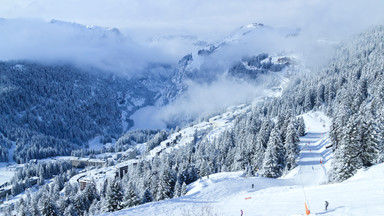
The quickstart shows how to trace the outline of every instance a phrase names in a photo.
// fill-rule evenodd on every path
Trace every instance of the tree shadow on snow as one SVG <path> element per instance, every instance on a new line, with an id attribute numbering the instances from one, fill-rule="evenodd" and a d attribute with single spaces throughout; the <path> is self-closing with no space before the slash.
<path id="1" fill-rule="evenodd" d="M 332 212 L 336 211 L 337 209 L 344 208 L 344 206 L 339 206 L 339 207 L 327 210 L 328 211 L 325 211 L 321 212 L 315 214 L 317 215 L 324 215 L 329 213 Z"/>
<path id="2" fill-rule="evenodd" d="M 302 138 L 306 139 L 311 138 L 311 139 L 323 137 L 321 136 L 324 134 L 326 133 L 312 132 L 307 132 Z"/>
<path id="3" fill-rule="evenodd" d="M 171 199 L 167 201 L 178 203 L 178 202 L 185 203 L 202 203 L 207 204 L 212 203 L 216 203 L 216 201 L 211 201 L 205 200 L 198 198 L 193 198 L 189 196 L 191 195 L 185 195 L 187 196 L 182 196 L 175 199 Z M 195 195 L 197 194 L 192 194 Z"/>

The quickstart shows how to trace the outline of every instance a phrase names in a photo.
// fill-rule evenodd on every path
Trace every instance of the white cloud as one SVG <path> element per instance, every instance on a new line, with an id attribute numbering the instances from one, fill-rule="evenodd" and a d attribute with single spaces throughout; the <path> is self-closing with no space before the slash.
<path id="1" fill-rule="evenodd" d="M 210 83 L 206 83 L 188 82 L 188 90 L 180 97 L 177 100 L 166 106 L 161 108 L 157 115 L 156 119 L 162 119 L 166 122 L 179 121 L 181 120 L 192 119 L 200 116 L 209 115 L 227 107 L 232 105 L 251 102 L 256 98 L 265 94 L 263 86 L 258 86 L 239 80 L 235 80 L 223 75 L 216 80 Z"/>
<path id="2" fill-rule="evenodd" d="M 135 43 L 130 38 L 123 35 L 117 30 L 112 30 L 100 28 L 89 28 L 77 24 L 58 22 L 49 23 L 33 19 L 13 19 L 0 21 L 0 53 L 0 60 L 34 60 L 46 63 L 72 63 L 79 66 L 91 67 L 114 72 L 131 75 L 144 68 L 148 62 L 164 62 L 175 61 L 175 59 L 171 59 L 158 49 L 150 48 Z"/>
<path id="3" fill-rule="evenodd" d="M 119 28 L 125 35 L 129 35 L 137 42 L 149 42 L 145 38 L 169 35 L 191 35 L 214 42 L 240 26 L 248 23 L 259 22 L 274 27 L 301 28 L 306 47 L 318 39 L 337 40 L 351 34 L 359 32 L 371 25 L 384 23 L 384 14 L 381 10 L 384 6 L 384 1 L 380 0 L 359 1 L 355 0 L 244 0 L 240 1 L 230 0 L 196 0 L 190 1 L 168 0 L 81 0 L 57 0 L 53 2 L 48 0 L 0 0 L 0 16 L 7 18 L 38 18 L 47 22 L 54 19 L 80 23 L 86 25 L 95 25 Z M 74 52 L 76 57 L 78 49 L 74 49 L 75 45 L 81 46 L 90 53 L 96 53 L 105 61 L 115 58 L 119 59 L 122 55 L 131 54 L 131 61 L 124 58 L 113 63 L 105 62 L 103 64 L 128 65 L 124 68 L 135 68 L 136 64 L 131 66 L 130 62 L 140 63 L 148 61 L 147 56 L 151 59 L 156 56 L 149 54 L 163 50 L 158 57 L 177 59 L 190 52 L 194 49 L 190 40 L 177 40 L 152 43 L 150 49 L 146 49 L 146 45 L 128 42 L 122 45 L 114 42 L 108 42 L 102 41 L 103 45 L 98 44 L 94 47 L 84 39 L 86 44 L 79 44 L 83 40 L 74 40 L 72 36 L 59 29 L 60 34 L 51 33 L 48 26 L 38 25 L 35 32 L 31 32 L 35 26 L 25 26 L 21 29 L 14 28 L 9 32 L 1 30 L 2 35 L 8 34 L 8 41 L 4 41 L 1 43 L 12 43 L 13 38 L 18 39 L 23 46 L 14 44 L 10 57 L 24 57 L 29 53 L 33 56 L 45 55 L 31 52 L 35 48 L 43 49 L 52 56 L 67 57 Z M 28 32 L 36 37 L 32 38 L 27 37 Z M 83 60 L 87 53 L 80 53 Z M 42 38 L 49 41 L 38 41 L 38 38 Z M 96 58 L 95 63 L 103 62 Z M 41 35 L 36 34 L 42 29 Z M 29 48 L 26 53 L 24 46 Z M 104 53 L 99 50 L 109 50 Z M 7 39 L 6 35 L 1 37 Z M 54 43 L 64 44 L 62 46 Z"/>

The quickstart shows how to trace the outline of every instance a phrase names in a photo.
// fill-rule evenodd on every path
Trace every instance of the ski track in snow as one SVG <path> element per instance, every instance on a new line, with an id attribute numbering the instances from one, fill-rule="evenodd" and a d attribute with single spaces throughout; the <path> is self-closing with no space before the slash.
<path id="1" fill-rule="evenodd" d="M 155 216 L 169 216 L 208 215 L 204 209 L 208 209 L 218 215 L 240 215 L 240 209 L 244 212 L 243 216 L 280 216 L 284 215 L 293 216 L 305 216 L 305 210 L 304 203 L 307 202 L 312 215 L 325 216 L 384 215 L 384 164 L 379 164 L 367 170 L 361 170 L 353 177 L 342 183 L 326 184 L 327 174 L 331 160 L 331 148 L 327 149 L 329 120 L 325 115 L 319 112 L 311 112 L 303 116 L 308 129 L 306 135 L 300 138 L 300 145 L 301 151 L 297 167 L 283 177 L 276 179 L 257 177 L 244 177 L 243 172 L 219 173 L 205 177 L 189 185 L 187 195 L 173 199 L 150 203 L 116 212 L 103 214 L 104 216 L 111 215 L 123 215 L 134 216 L 138 215 Z M 328 212 L 324 210 L 325 199 L 329 202 Z M 250 186 L 254 184 L 254 189 Z"/>

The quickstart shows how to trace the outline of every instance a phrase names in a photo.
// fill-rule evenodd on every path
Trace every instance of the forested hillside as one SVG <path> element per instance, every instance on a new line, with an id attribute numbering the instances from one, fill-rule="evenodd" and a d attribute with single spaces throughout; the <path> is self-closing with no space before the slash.
<path id="1" fill-rule="evenodd" d="M 123 132 L 123 125 L 133 124 L 123 116 L 123 111 L 127 113 L 126 117 L 141 107 L 153 103 L 155 94 L 138 81 L 129 81 L 125 78 L 102 74 L 101 72 L 89 72 L 80 70 L 70 66 L 50 66 L 25 62 L 0 62 L 0 123 L 1 149 L 10 148 L 10 141 L 16 142 L 16 148 L 14 154 L 14 159 L 19 162 L 25 162 L 35 158 L 44 158 L 57 155 L 70 155 L 71 151 L 82 146 L 90 139 L 100 135 L 111 138 L 118 138 Z M 4 153 L 0 160 L 6 161 L 8 159 Z"/>
<path id="2" fill-rule="evenodd" d="M 271 114 L 275 115 L 289 111 L 297 115 L 312 110 L 323 110 L 332 120 L 330 135 L 335 155 L 332 168 L 331 181 L 342 181 L 352 176 L 360 168 L 383 162 L 384 158 L 384 80 L 384 26 L 379 26 L 356 36 L 343 44 L 339 45 L 336 57 L 327 67 L 311 74 L 301 74 L 283 94 L 282 97 L 276 99 L 272 102 L 265 105 Z"/>

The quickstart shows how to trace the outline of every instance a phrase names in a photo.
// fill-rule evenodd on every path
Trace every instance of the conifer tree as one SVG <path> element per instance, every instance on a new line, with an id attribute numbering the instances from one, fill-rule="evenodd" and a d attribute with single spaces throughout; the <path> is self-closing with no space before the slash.
<path id="1" fill-rule="evenodd" d="M 183 182 L 181 190 L 181 194 L 182 196 L 186 195 L 187 191 L 187 186 L 185 182 Z"/>
<path id="2" fill-rule="evenodd" d="M 149 203 L 147 202 L 151 202 L 153 201 L 153 197 L 151 192 L 149 188 L 146 188 L 142 197 L 142 204 Z"/>
<path id="3" fill-rule="evenodd" d="M 87 204 L 85 198 L 85 196 L 81 191 L 74 196 L 72 203 L 73 201 L 74 208 L 75 208 L 78 215 L 83 215 L 84 213 L 87 209 Z"/>
<path id="4" fill-rule="evenodd" d="M 57 207 L 56 206 L 47 196 L 43 196 L 42 199 L 42 201 L 40 207 L 40 211 L 41 215 L 52 216 L 54 216 L 58 215 Z"/>
<path id="5" fill-rule="evenodd" d="M 96 187 L 96 183 L 92 180 L 92 181 L 87 182 L 85 189 L 81 192 L 84 194 L 84 198 L 86 203 L 86 209 L 89 209 L 89 207 L 93 202 L 95 200 L 99 200 L 100 198 Z"/>
<path id="6" fill-rule="evenodd" d="M 300 151 L 298 145 L 299 141 L 300 141 L 294 126 L 292 122 L 290 122 L 287 128 L 286 135 L 286 139 L 284 145 L 285 151 L 286 171 L 289 171 L 293 169 L 296 165 L 297 158 L 299 154 Z"/>
<path id="7" fill-rule="evenodd" d="M 64 214 L 66 216 L 77 216 L 76 209 L 73 204 L 69 204 L 67 208 L 65 209 Z"/>
<path id="8" fill-rule="evenodd" d="M 359 151 L 361 146 L 358 134 L 358 126 L 356 121 L 354 117 L 351 117 L 346 128 L 343 133 L 344 134 L 342 140 L 339 145 L 334 154 L 333 161 L 331 167 L 332 171 L 330 177 L 331 180 L 336 181 L 342 181 L 354 175 L 357 169 L 362 168 L 362 163 L 361 159 L 359 155 Z"/>
<path id="9" fill-rule="evenodd" d="M 365 116 L 362 112 L 360 115 L 361 121 L 360 125 L 360 129 L 361 149 L 360 147 L 361 155 L 360 155 L 363 165 L 367 167 L 372 165 L 376 163 L 379 157 L 379 152 L 380 134 L 380 130 L 375 121 L 374 123 L 374 118 L 370 112 L 364 112 L 368 114 L 365 114 Z"/>
<path id="10" fill-rule="evenodd" d="M 305 134 L 305 128 L 306 128 L 303 117 L 302 116 L 297 119 L 298 126 L 297 128 L 298 136 L 304 136 Z"/>
<path id="11" fill-rule="evenodd" d="M 128 188 L 126 192 L 125 199 L 125 207 L 130 207 L 135 206 L 140 204 L 140 200 L 138 196 L 137 191 L 134 185 L 130 182 Z"/>
<path id="12" fill-rule="evenodd" d="M 93 201 L 89 208 L 89 211 L 88 211 L 90 215 L 96 215 L 102 213 L 100 212 L 101 208 L 101 202 L 99 202 L 99 201 L 95 199 L 94 201 L 93 199 Z"/>
<path id="13" fill-rule="evenodd" d="M 123 208 L 123 193 L 120 180 L 116 179 L 115 179 L 108 185 L 106 193 L 106 204 L 105 208 L 107 212 L 111 212 L 115 211 L 120 210 Z"/>
<path id="14" fill-rule="evenodd" d="M 180 197 L 181 195 L 181 189 L 182 185 L 179 178 L 178 178 L 175 185 L 174 192 L 174 197 Z"/>
<path id="15" fill-rule="evenodd" d="M 282 144 L 280 138 L 279 132 L 278 132 L 277 128 L 274 128 L 271 133 L 271 136 L 268 142 L 263 162 L 263 175 L 267 177 L 275 178 L 281 176 L 282 172 L 282 164 L 279 162 L 280 160 L 282 148 Z"/>
<path id="16" fill-rule="evenodd" d="M 170 178 L 168 169 L 164 168 L 166 169 L 163 169 L 160 175 L 160 181 L 158 182 L 157 189 L 156 197 L 155 197 L 157 201 L 171 198 L 171 193 Z"/>

